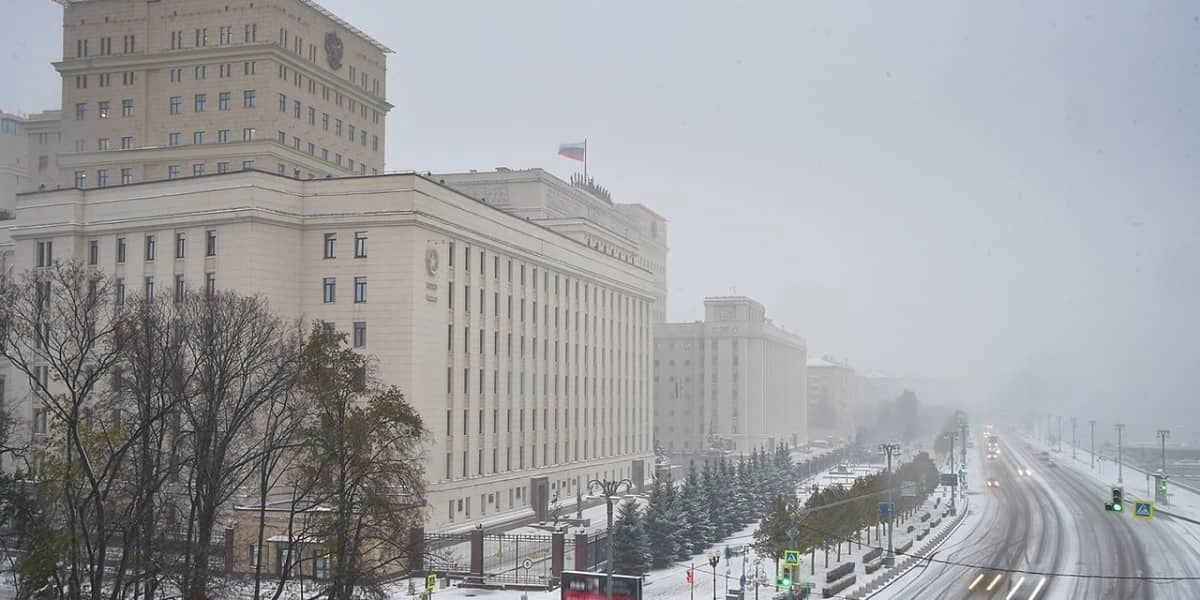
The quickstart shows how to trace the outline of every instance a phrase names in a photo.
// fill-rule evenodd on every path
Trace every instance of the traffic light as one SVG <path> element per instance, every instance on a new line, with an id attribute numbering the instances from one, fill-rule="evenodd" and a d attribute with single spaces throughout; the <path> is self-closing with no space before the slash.
<path id="1" fill-rule="evenodd" d="M 1167 487 L 1167 481 L 1164 479 L 1160 482 L 1159 489 L 1161 492 L 1166 493 L 1168 488 Z"/>
<path id="2" fill-rule="evenodd" d="M 694 583 L 694 579 L 693 570 L 689 568 L 686 572 L 686 581 L 689 585 Z"/>
<path id="3" fill-rule="evenodd" d="M 1111 509 L 1114 512 L 1123 512 L 1123 488 L 1119 487 L 1113 487 L 1111 493 L 1112 500 Z"/>
<path id="4" fill-rule="evenodd" d="M 792 585 L 791 571 L 790 568 L 784 568 L 781 574 L 776 579 L 776 585 L 778 589 L 785 590 L 790 590 Z"/>

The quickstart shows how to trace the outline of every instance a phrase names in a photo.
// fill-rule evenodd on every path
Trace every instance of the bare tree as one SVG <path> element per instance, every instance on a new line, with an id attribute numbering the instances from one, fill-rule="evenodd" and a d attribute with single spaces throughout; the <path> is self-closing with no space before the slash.
<path id="1" fill-rule="evenodd" d="M 190 511 L 186 568 L 181 586 L 189 599 L 200 600 L 207 598 L 211 579 L 210 568 L 211 547 L 219 513 L 237 490 L 253 476 L 262 454 L 260 416 L 273 400 L 287 395 L 295 382 L 301 341 L 295 330 L 274 314 L 263 298 L 238 296 L 230 291 L 207 295 L 188 295 L 184 312 L 194 327 L 184 350 L 195 370 L 195 391 L 183 405 L 191 454 L 189 473 Z"/>
<path id="2" fill-rule="evenodd" d="M 316 415 L 302 437 L 306 459 L 299 464 L 305 480 L 312 482 L 327 510 L 314 514 L 316 537 L 324 540 L 328 549 L 330 578 L 326 595 L 335 600 L 348 600 L 365 592 L 382 598 L 381 577 L 408 555 L 407 532 L 420 520 L 424 502 L 424 483 L 419 451 L 423 425 L 419 416 L 397 388 L 382 385 L 367 375 L 368 359 L 347 346 L 347 336 L 320 322 L 314 324 L 303 354 L 300 389 L 312 398 Z"/>
<path id="3" fill-rule="evenodd" d="M 85 596 L 100 600 L 107 582 L 105 565 L 119 530 L 118 516 L 125 508 L 114 499 L 114 474 L 122 468 L 132 441 L 104 423 L 85 422 L 85 414 L 106 400 L 104 380 L 121 358 L 118 336 L 126 318 L 124 308 L 116 299 L 107 277 L 76 260 L 54 263 L 17 276 L 0 273 L 0 322 L 5 323 L 2 355 L 29 381 L 34 404 L 31 424 L 41 455 L 41 478 L 48 489 L 58 490 L 64 512 L 66 541 L 64 563 L 66 595 L 74 600 Z"/>

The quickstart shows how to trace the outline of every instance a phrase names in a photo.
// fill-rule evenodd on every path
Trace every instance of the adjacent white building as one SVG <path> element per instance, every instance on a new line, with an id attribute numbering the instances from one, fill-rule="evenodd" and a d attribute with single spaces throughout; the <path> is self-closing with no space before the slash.
<path id="1" fill-rule="evenodd" d="M 745 296 L 705 298 L 705 320 L 688 323 L 659 324 L 655 331 L 654 381 L 656 445 L 668 455 L 696 454 L 714 449 L 748 452 L 757 447 L 783 443 L 794 445 L 807 442 L 806 359 L 808 346 L 802 337 L 785 331 L 768 320 L 763 305 Z"/>
<path id="2" fill-rule="evenodd" d="M 113 276 L 127 296 L 173 294 L 186 287 L 265 294 L 279 312 L 330 321 L 349 334 L 355 347 L 376 357 L 384 382 L 400 386 L 431 430 L 424 459 L 429 486 L 429 529 L 460 525 L 498 514 L 543 514 L 554 495 L 573 496 L 593 478 L 646 479 L 653 452 L 652 371 L 653 313 L 657 295 L 655 277 L 632 246 L 626 256 L 608 252 L 413 173 L 357 178 L 305 180 L 251 171 L 96 189 L 68 189 L 19 195 L 11 231 L 17 268 L 33 267 L 36 243 L 50 242 L 56 259 L 78 258 Z M 732 378 L 713 384 L 725 398 L 734 393 L 738 357 L 750 364 L 776 334 L 714 333 L 712 356 Z M 742 402 L 739 409 L 720 413 L 719 430 L 759 431 L 765 423 L 779 424 Z M 38 404 L 20 382 L 9 381 L 6 401 L 28 428 Z M 751 330 L 769 329 L 749 304 L 734 309 Z M 777 436 L 795 436 L 804 427 L 800 421 L 778 429 Z M 758 384 L 741 383 L 741 399 L 757 395 Z M 797 371 L 782 364 L 776 378 Z M 803 366 L 803 341 L 794 339 Z"/>
<path id="3" fill-rule="evenodd" d="M 808 378 L 807 382 L 809 419 L 808 424 L 809 435 L 814 439 L 824 439 L 831 438 L 835 441 L 846 442 L 855 440 L 856 427 L 855 412 L 862 404 L 861 376 L 846 363 L 838 363 L 827 357 L 820 358 L 814 357 L 807 360 Z"/>

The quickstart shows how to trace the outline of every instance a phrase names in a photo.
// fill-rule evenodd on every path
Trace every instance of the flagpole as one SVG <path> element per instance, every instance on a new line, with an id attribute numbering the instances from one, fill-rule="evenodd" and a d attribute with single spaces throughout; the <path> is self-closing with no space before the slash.
<path id="1" fill-rule="evenodd" d="M 585 138 L 584 145 L 584 177 L 585 185 L 588 181 L 588 173 L 587 162 L 588 158 L 587 145 L 587 138 Z"/>

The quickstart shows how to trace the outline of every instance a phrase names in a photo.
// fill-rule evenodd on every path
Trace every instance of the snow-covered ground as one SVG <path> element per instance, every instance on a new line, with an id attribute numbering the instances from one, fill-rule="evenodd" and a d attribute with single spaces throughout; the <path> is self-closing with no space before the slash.
<path id="1" fill-rule="evenodd" d="M 749 546 L 753 541 L 755 523 L 713 546 L 722 555 L 715 574 L 708 564 L 706 554 L 697 555 L 690 561 L 681 561 L 669 567 L 653 571 L 645 577 L 643 590 L 645 599 L 689 599 L 696 595 L 704 599 L 712 595 L 714 582 L 719 596 L 724 597 L 726 590 L 738 589 L 744 571 L 747 578 L 747 598 L 754 593 L 754 572 L 757 564 L 761 574 L 759 592 L 759 598 L 769 599 L 774 591 L 775 569 L 773 560 L 769 558 L 760 559 Z M 454 587 L 435 591 L 434 597 L 448 600 L 485 597 L 500 599 L 527 598 L 531 600 L 555 600 L 561 595 L 558 590 L 546 592 L 524 592 L 462 588 Z M 855 466 L 850 477 L 826 470 L 800 484 L 802 489 L 817 483 L 822 486 L 852 481 L 854 477 L 881 471 L 883 464 Z M 813 581 L 818 592 L 823 584 L 826 570 L 824 552 L 817 552 L 815 566 L 811 562 L 812 554 L 804 555 L 802 582 Z M 850 549 L 843 548 L 842 562 L 855 561 L 860 583 L 864 578 L 861 556 L 877 542 L 876 533 L 871 532 L 871 546 L 867 545 L 865 536 L 862 544 L 850 544 Z M 895 543 L 898 547 L 923 529 L 918 525 L 911 534 L 906 532 L 908 522 L 897 521 Z M 585 517 L 593 517 L 593 527 L 604 527 L 604 507 L 598 507 L 598 515 L 585 510 Z M 728 564 L 724 558 L 724 549 L 726 545 L 739 551 Z M 694 590 L 686 581 L 686 573 L 695 564 Z M 408 597 L 405 585 L 397 588 L 396 598 Z M 829 567 L 837 567 L 836 552 L 830 551 Z M 918 518 L 921 511 L 916 511 L 911 523 L 923 525 Z M 927 507 L 931 508 L 938 495 L 927 499 Z M 941 508 L 934 512 L 934 518 L 941 515 Z M 946 499 L 942 498 L 938 506 L 944 507 Z M 947 526 L 948 521 L 944 520 L 942 527 Z M 848 594 L 853 588 L 841 593 Z"/>

